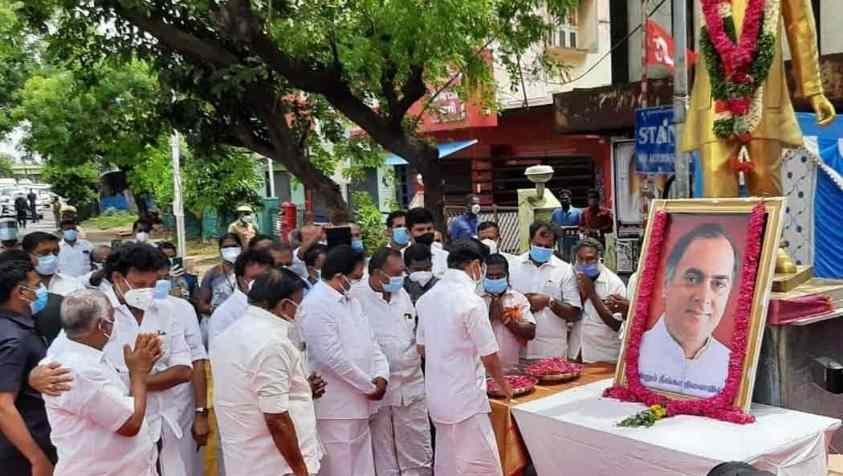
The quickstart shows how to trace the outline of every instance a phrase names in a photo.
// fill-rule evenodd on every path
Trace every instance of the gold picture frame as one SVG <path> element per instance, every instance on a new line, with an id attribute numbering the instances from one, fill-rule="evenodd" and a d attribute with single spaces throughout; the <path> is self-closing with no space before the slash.
<path id="1" fill-rule="evenodd" d="M 775 259 L 782 231 L 785 206 L 785 198 L 780 197 L 762 198 L 747 198 L 701 199 L 654 200 L 650 209 L 649 216 L 638 267 L 638 277 L 643 273 L 650 247 L 654 218 L 662 211 L 670 216 L 681 215 L 704 216 L 706 221 L 718 222 L 708 218 L 718 216 L 750 215 L 758 204 L 763 204 L 766 218 L 752 297 L 752 302 L 740 386 L 731 405 L 745 412 L 749 410 L 756 375 L 768 305 L 775 269 Z M 631 297 L 629 307 L 630 311 L 614 381 L 615 387 L 627 387 L 626 362 L 632 332 L 628 331 L 636 319 L 652 320 L 652 308 L 646 317 L 635 314 L 641 292 L 640 286 Z M 653 392 L 676 400 L 702 400 L 702 398 L 647 387 Z M 665 253 L 660 253 L 661 257 L 656 274 L 661 273 L 665 263 Z M 664 234 L 670 235 L 669 224 Z M 662 245 L 666 248 L 668 242 L 666 238 Z M 637 346 L 643 338 L 639 334 Z M 657 297 L 653 295 L 651 299 L 655 301 Z"/>

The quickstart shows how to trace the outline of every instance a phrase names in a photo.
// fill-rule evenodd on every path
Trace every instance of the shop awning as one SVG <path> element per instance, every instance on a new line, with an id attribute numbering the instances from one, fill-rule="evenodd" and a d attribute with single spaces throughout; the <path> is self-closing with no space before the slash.
<path id="1" fill-rule="evenodd" d="M 440 159 L 472 146 L 479 141 L 475 139 L 473 140 L 463 141 L 459 141 L 437 144 L 438 151 L 438 155 Z M 396 154 L 388 153 L 385 159 L 385 165 L 408 165 L 407 161 Z"/>

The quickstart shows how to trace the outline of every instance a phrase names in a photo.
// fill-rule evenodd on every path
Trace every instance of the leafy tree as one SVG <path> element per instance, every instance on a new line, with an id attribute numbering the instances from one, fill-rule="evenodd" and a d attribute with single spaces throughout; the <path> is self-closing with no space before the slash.
<path id="1" fill-rule="evenodd" d="M 401 156 L 422 173 L 426 184 L 426 206 L 441 213 L 443 180 L 435 146 L 417 135 L 418 121 L 407 116 L 412 106 L 434 90 L 451 83 L 456 71 L 463 77 L 458 87 L 464 96 L 474 93 L 490 101 L 493 79 L 483 51 L 495 45 L 496 59 L 514 79 L 520 77 L 524 69 L 556 70 L 554 64 L 540 53 L 533 64 L 522 63 L 526 53 L 543 38 L 577 0 L 309 0 L 289 3 L 276 0 L 188 0 L 177 2 L 154 0 L 31 0 L 41 6 L 58 6 L 62 13 L 56 21 L 57 37 L 67 49 L 85 50 L 82 54 L 137 54 L 150 60 L 165 81 L 189 101 L 198 100 L 205 106 L 184 103 L 181 126 L 208 138 L 210 130 L 229 143 L 243 146 L 282 163 L 297 177 L 336 204 L 341 204 L 336 187 L 325 183 L 325 176 L 303 153 L 321 132 L 314 119 L 331 123 L 334 109 L 362 128 L 379 145 Z M 90 42 L 91 31 L 100 38 Z"/>
<path id="2" fill-rule="evenodd" d="M 11 156 L 5 153 L 0 153 L 0 176 L 5 178 L 9 177 L 13 177 L 13 160 Z"/>
<path id="3" fill-rule="evenodd" d="M 369 194 L 365 192 L 360 191 L 352 193 L 351 202 L 356 214 L 355 221 L 361 228 L 365 247 L 369 250 L 375 250 L 387 244 L 388 242 L 385 232 L 384 218 L 378 207 L 374 202 Z"/>
<path id="4" fill-rule="evenodd" d="M 97 189 L 99 181 L 99 172 L 92 162 L 73 167 L 68 167 L 63 164 L 57 164 L 48 160 L 42 171 L 42 177 L 44 181 L 52 185 L 52 191 L 64 197 L 77 206 L 86 206 L 95 203 L 98 197 Z"/>
<path id="5" fill-rule="evenodd" d="M 8 115 L 8 110 L 15 105 L 15 92 L 19 89 L 31 72 L 34 66 L 34 56 L 38 48 L 27 34 L 24 26 L 19 20 L 19 12 L 25 7 L 23 2 L 8 0 L 0 0 L 0 137 L 11 130 L 13 124 Z"/>

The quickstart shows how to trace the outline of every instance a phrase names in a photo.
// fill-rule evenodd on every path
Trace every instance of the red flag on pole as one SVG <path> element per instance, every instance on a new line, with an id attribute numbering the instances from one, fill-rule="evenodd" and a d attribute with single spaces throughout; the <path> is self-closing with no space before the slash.
<path id="1" fill-rule="evenodd" d="M 647 46 L 646 57 L 646 64 L 648 68 L 659 67 L 666 68 L 671 74 L 675 69 L 675 49 L 672 35 L 668 32 L 656 22 L 652 20 L 647 20 L 646 25 Z M 696 61 L 696 54 L 691 50 L 687 50 L 687 60 L 689 65 L 693 65 Z"/>

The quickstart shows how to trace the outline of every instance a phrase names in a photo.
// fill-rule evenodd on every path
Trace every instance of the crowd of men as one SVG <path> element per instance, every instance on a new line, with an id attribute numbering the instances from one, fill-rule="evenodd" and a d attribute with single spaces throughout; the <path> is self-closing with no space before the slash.
<path id="1" fill-rule="evenodd" d="M 251 209 L 239 208 L 238 224 L 218 239 L 219 261 L 199 279 L 188 273 L 171 242 L 150 243 L 150 223 L 136 222 L 134 239 L 111 248 L 84 241 L 74 216 L 62 217 L 59 233 L 33 232 L 0 253 L 0 466 L 4 475 L 68 474 L 192 476 L 204 474 L 200 447 L 218 448 L 218 474 L 358 476 L 415 475 L 502 475 L 485 383 L 488 375 L 508 395 L 512 394 L 504 376 L 524 359 L 563 357 L 590 362 L 616 362 L 620 349 L 619 332 L 628 307 L 626 288 L 618 276 L 601 264 L 602 243 L 587 237 L 573 247 L 572 264 L 557 257 L 558 227 L 541 221 L 529 225 L 530 249 L 521 255 L 507 255 L 497 223 L 478 221 L 479 201 L 469 196 L 465 216 L 453 228 L 448 244 L 436 233 L 433 213 L 423 208 L 391 212 L 386 219 L 387 246 L 365 250 L 360 229 L 347 215 L 332 217 L 332 226 L 305 224 L 287 242 L 263 235 L 251 227 Z M 337 244 L 326 238 L 332 228 L 349 228 L 349 242 Z"/>

